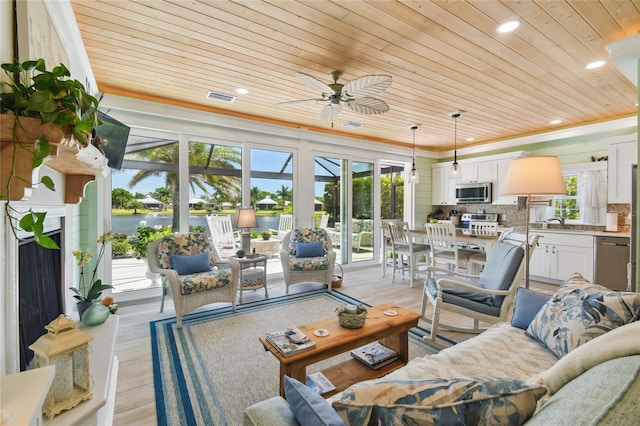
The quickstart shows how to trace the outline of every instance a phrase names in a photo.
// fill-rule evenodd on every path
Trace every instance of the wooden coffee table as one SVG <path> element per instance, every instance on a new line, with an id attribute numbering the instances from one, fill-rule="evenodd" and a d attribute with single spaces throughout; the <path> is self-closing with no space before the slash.
<path id="1" fill-rule="evenodd" d="M 306 384 L 306 366 L 349 351 L 376 340 L 397 352 L 399 356 L 397 360 L 377 370 L 369 368 L 355 359 L 351 359 L 322 371 L 325 376 L 336 386 L 336 390 L 322 395 L 328 397 L 360 381 L 377 378 L 405 365 L 409 361 L 408 342 L 408 330 L 418 325 L 421 314 L 404 309 L 393 304 L 387 304 L 369 308 L 365 325 L 357 329 L 348 329 L 339 325 L 337 316 L 297 327 L 317 344 L 315 348 L 286 358 L 262 336 L 260 340 L 264 347 L 280 361 L 280 395 L 284 397 L 284 376 L 287 375 Z M 318 337 L 312 333 L 317 329 L 325 329 L 330 331 L 329 335 L 325 337 Z M 396 311 L 397 315 L 393 316 L 385 315 L 384 311 Z"/>

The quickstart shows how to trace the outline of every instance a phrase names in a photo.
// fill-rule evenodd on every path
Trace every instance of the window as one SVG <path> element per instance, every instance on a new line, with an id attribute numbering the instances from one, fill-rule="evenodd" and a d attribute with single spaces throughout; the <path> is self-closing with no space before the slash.
<path id="1" fill-rule="evenodd" d="M 606 221 L 607 199 L 607 162 L 593 162 L 579 164 L 567 165 L 563 166 L 563 173 L 567 189 L 567 195 L 553 197 L 549 214 L 545 219 L 552 217 L 563 217 L 568 224 L 578 224 L 603 225 Z"/>

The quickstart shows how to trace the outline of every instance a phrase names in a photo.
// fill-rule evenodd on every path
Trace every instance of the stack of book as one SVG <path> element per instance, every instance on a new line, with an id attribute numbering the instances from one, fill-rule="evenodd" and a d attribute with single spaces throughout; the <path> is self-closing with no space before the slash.
<path id="1" fill-rule="evenodd" d="M 266 338 L 273 346 L 285 356 L 290 356 L 311 349 L 315 347 L 315 342 L 310 339 L 296 327 L 290 327 L 282 331 L 278 331 L 267 333 Z"/>
<path id="2" fill-rule="evenodd" d="M 331 391 L 335 390 L 336 388 L 326 376 L 321 372 L 316 372 L 306 376 L 306 385 L 313 390 L 321 395 Z"/>
<path id="3" fill-rule="evenodd" d="M 351 356 L 369 367 L 373 369 L 378 369 L 398 359 L 398 354 L 394 351 L 377 342 L 374 342 L 351 351 Z"/>

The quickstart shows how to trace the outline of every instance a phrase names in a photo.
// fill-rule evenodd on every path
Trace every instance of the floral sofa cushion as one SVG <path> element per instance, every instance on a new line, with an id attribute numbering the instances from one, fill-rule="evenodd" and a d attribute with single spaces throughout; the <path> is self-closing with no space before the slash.
<path id="1" fill-rule="evenodd" d="M 341 398 L 331 404 L 339 416 L 349 425 L 382 424 L 399 424 L 398 419 L 404 424 L 468 424 L 521 425 L 532 416 L 536 409 L 537 402 L 546 392 L 546 388 L 538 384 L 527 384 L 521 380 L 475 376 L 468 377 L 407 380 L 379 379 L 357 383 L 344 391 Z"/>
<path id="2" fill-rule="evenodd" d="M 326 254 L 329 250 L 327 232 L 324 228 L 297 228 L 292 231 L 289 243 L 289 269 L 293 271 L 325 270 L 329 270 L 329 262 Z M 298 243 L 314 243 L 321 242 L 323 255 L 315 257 L 296 257 Z"/>
<path id="3" fill-rule="evenodd" d="M 640 319 L 640 293 L 618 292 L 596 284 L 592 284 L 585 280 L 580 274 L 576 274 L 565 282 L 538 312 L 526 330 L 526 334 L 544 344 L 560 358 L 584 343 L 615 328 Z"/>
<path id="4" fill-rule="evenodd" d="M 205 233 L 193 233 L 191 234 L 182 234 L 170 235 L 163 238 L 161 243 L 158 248 L 158 260 L 162 268 L 167 269 L 173 269 L 171 255 L 195 255 L 206 253 L 209 257 L 209 262 L 212 266 L 214 262 L 214 255 L 207 236 Z M 190 294 L 214 288 L 223 287 L 232 284 L 232 275 L 230 271 L 219 269 L 212 269 L 210 271 L 179 275 L 182 294 Z"/>

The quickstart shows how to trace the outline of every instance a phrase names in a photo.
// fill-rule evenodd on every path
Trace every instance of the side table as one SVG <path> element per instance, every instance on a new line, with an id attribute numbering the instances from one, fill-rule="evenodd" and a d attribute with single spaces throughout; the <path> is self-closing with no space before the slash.
<path id="1" fill-rule="evenodd" d="M 243 302 L 243 291 L 254 290 L 254 291 L 263 287 L 265 291 L 265 297 L 268 298 L 267 281 L 267 261 L 268 257 L 265 255 L 258 255 L 255 257 L 249 258 L 247 257 L 239 258 L 235 256 L 230 257 L 239 262 L 240 266 L 239 288 L 240 294 L 239 299 L 239 303 Z"/>

